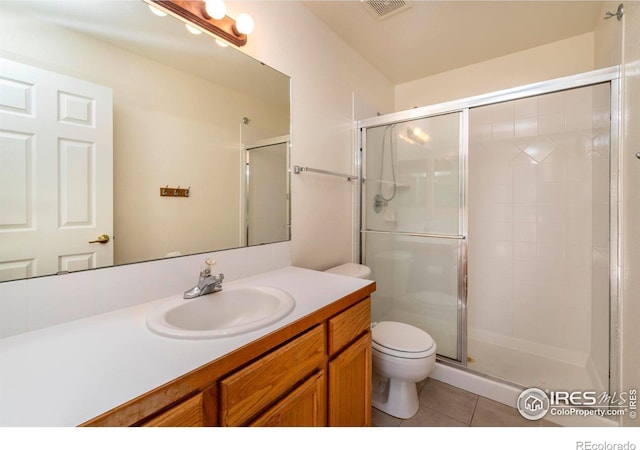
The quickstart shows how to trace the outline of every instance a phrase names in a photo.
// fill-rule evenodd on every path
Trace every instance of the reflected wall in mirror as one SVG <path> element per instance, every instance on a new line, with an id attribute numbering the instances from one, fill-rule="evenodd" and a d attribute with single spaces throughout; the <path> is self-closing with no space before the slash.
<path id="1" fill-rule="evenodd" d="M 248 205 L 246 150 L 255 141 L 288 136 L 290 128 L 290 78 L 231 47 L 221 48 L 211 36 L 189 34 L 178 18 L 154 16 L 146 4 L 140 1 L 0 1 L 0 281 L 18 279 L 239 247 L 247 245 Z M 255 243 L 260 244 L 288 239 L 288 166 L 280 165 L 282 173 L 272 175 L 274 180 L 286 179 L 286 195 L 278 207 L 286 212 L 285 234 L 264 234 Z M 189 197 L 159 196 L 161 187 L 189 188 Z M 266 183 L 259 191 L 266 195 L 272 187 L 282 190 L 280 183 Z M 258 230 L 262 225 L 259 218 L 251 222 Z M 242 120 L 251 117 L 250 129 Z"/>

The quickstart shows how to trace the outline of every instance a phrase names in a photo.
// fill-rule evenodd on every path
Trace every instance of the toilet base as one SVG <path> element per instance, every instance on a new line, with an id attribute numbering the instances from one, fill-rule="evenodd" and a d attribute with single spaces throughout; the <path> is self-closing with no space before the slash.
<path id="1" fill-rule="evenodd" d="M 384 387 L 378 390 L 374 384 L 372 399 L 372 406 L 381 411 L 389 415 L 402 419 L 408 419 L 414 416 L 417 412 L 419 408 L 419 403 L 416 382 L 407 382 L 395 379 L 387 379 L 386 383 L 378 377 L 374 377 L 374 383 L 378 382 L 378 388 Z"/>

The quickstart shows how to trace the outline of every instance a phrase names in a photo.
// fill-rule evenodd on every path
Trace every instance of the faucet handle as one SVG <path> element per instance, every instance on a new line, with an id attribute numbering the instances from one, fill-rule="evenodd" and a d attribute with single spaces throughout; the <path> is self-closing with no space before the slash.
<path id="1" fill-rule="evenodd" d="M 210 274 L 213 270 L 213 266 L 216 265 L 216 260 L 212 258 L 209 258 L 204 261 L 204 267 Z"/>
<path id="2" fill-rule="evenodd" d="M 202 277 L 210 276 L 213 270 L 213 267 L 216 263 L 215 259 L 211 258 L 207 258 L 209 259 L 206 259 L 201 267 L 200 272 L 200 276 Z"/>
<path id="3" fill-rule="evenodd" d="M 207 265 L 212 267 L 213 266 L 216 264 L 216 260 L 212 258 L 208 258 L 203 262 Z"/>

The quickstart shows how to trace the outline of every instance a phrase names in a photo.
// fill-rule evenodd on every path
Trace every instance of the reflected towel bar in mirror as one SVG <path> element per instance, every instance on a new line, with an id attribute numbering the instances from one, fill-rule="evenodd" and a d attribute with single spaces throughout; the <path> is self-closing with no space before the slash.
<path id="1" fill-rule="evenodd" d="M 299 174 L 305 171 L 317 173 L 345 178 L 349 181 L 359 178 L 357 176 L 339 173 L 337 172 L 329 171 L 302 166 L 297 166 L 297 164 L 294 168 L 294 173 Z"/>

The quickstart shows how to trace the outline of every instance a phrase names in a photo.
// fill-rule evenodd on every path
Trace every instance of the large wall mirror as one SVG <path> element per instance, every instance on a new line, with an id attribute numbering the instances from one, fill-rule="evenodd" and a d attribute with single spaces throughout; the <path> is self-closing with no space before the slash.
<path id="1" fill-rule="evenodd" d="M 212 36 L 190 34 L 181 21 L 171 16 L 157 17 L 143 1 L 80 0 L 8 1 L 0 1 L 0 281 L 5 281 L 289 240 L 289 184 L 290 78 L 231 47 L 221 47 Z"/>

